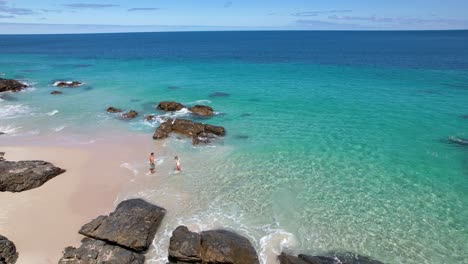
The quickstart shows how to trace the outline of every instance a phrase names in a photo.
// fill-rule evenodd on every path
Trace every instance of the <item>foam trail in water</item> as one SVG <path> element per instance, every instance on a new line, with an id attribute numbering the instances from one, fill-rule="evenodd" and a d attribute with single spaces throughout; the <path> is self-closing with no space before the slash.
<path id="1" fill-rule="evenodd" d="M 134 175 L 135 176 L 140 172 L 131 165 L 132 164 L 127 163 L 123 163 L 119 166 L 122 168 L 124 168 L 130 170 Z"/>
<path id="2" fill-rule="evenodd" d="M 59 126 L 61 127 L 57 127 L 53 129 L 55 132 L 58 132 L 63 130 L 66 126 Z"/>
<path id="3" fill-rule="evenodd" d="M 31 109 L 28 107 L 24 105 L 20 104 L 15 104 L 11 105 L 7 105 L 1 106 L 2 110 L 1 112 L 0 110 L 0 119 L 5 119 L 14 118 L 20 116 L 26 115 L 31 113 Z"/>
<path id="4" fill-rule="evenodd" d="M 0 126 L 0 132 L 7 134 L 14 134 L 20 129 L 22 128 L 20 127 L 15 127 L 8 125 L 6 126 Z"/>
<path id="5" fill-rule="evenodd" d="M 60 112 L 58 110 L 54 110 L 52 111 L 47 113 L 47 115 L 52 116 Z"/>
<path id="6" fill-rule="evenodd" d="M 276 230 L 265 236 L 260 239 L 260 251 L 259 256 L 261 263 L 265 264 L 272 263 L 276 263 L 277 256 L 280 255 L 285 248 L 293 248 L 297 246 L 297 241 L 293 234 L 282 230 Z"/>

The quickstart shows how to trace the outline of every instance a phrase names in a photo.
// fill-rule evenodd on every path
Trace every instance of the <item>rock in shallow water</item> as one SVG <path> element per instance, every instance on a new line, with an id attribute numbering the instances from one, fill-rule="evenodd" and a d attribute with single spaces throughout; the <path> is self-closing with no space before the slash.
<path id="1" fill-rule="evenodd" d="M 189 231 L 187 227 L 183 226 L 179 226 L 174 232 L 170 240 L 169 253 L 169 259 L 170 263 L 206 263 L 229 264 L 258 264 L 259 260 L 255 250 L 252 246 L 248 239 L 232 232 L 224 230 L 213 230 L 201 232 L 200 234 Z"/>
<path id="2" fill-rule="evenodd" d="M 188 109 L 195 114 L 201 116 L 212 116 L 214 113 L 214 109 L 208 106 L 202 105 L 196 105 Z"/>
<path id="3" fill-rule="evenodd" d="M 68 247 L 65 249 L 63 257 L 60 259 L 59 264 L 102 264 L 106 263 L 119 264 L 143 264 L 145 260 L 145 256 L 118 246 L 108 244 L 103 241 L 90 238 L 83 238 L 80 248 Z"/>
<path id="4" fill-rule="evenodd" d="M 384 264 L 384 263 L 370 258 L 365 256 L 358 255 L 350 252 L 338 253 L 331 252 L 323 256 L 312 256 L 301 254 L 297 257 L 293 256 L 283 253 L 278 257 L 280 264 Z"/>
<path id="5" fill-rule="evenodd" d="M 109 113 L 119 113 L 124 111 L 118 108 L 112 107 L 108 107 L 106 111 Z"/>
<path id="6" fill-rule="evenodd" d="M 17 254 L 16 248 L 13 242 L 12 242 L 5 237 L 1 235 L 0 236 L 0 264 L 14 264 L 16 261 L 18 257 L 18 252 Z"/>
<path id="7" fill-rule="evenodd" d="M 28 86 L 18 81 L 10 79 L 6 79 L 0 78 L 0 92 L 8 92 L 6 91 L 16 92 L 20 91 L 28 87 Z"/>
<path id="8" fill-rule="evenodd" d="M 56 81 L 54 84 L 54 86 L 64 88 L 72 88 L 79 87 L 79 86 L 83 85 L 83 83 L 76 81 Z"/>
<path id="9" fill-rule="evenodd" d="M 59 94 L 63 94 L 63 92 L 59 91 L 53 91 L 49 94 L 55 95 Z"/>
<path id="10" fill-rule="evenodd" d="M 126 119 L 132 119 L 138 116 L 138 112 L 134 110 L 129 110 L 131 111 L 128 111 L 122 114 L 122 117 Z"/>
<path id="11" fill-rule="evenodd" d="M 147 250 L 150 245 L 161 222 L 166 212 L 163 208 L 153 205 L 141 199 L 132 199 L 121 202 L 117 207 L 115 211 L 108 216 L 100 216 L 82 227 L 79 233 L 89 237 L 101 240 L 127 248 L 137 252 L 143 252 Z"/>
<path id="12" fill-rule="evenodd" d="M 158 104 L 157 109 L 165 111 L 178 111 L 186 107 L 182 104 L 174 101 L 163 101 Z"/>
<path id="13" fill-rule="evenodd" d="M 65 172 L 65 170 L 55 166 L 48 162 L 36 160 L 37 161 L 10 161 L 0 160 L 0 192 L 19 192 L 39 187 L 52 178 Z"/>
<path id="14" fill-rule="evenodd" d="M 200 123 L 196 123 L 190 120 L 182 119 L 169 119 L 161 124 L 156 130 L 152 138 L 157 140 L 167 138 L 171 132 L 182 134 L 192 137 L 194 144 L 201 143 L 198 138 L 208 138 L 210 134 L 218 136 L 225 136 L 225 131 L 224 127 L 218 126 L 208 125 Z"/>
<path id="15" fill-rule="evenodd" d="M 453 137 L 449 137 L 448 140 L 451 143 L 460 145 L 464 146 L 468 146 L 468 139 L 462 138 Z"/>

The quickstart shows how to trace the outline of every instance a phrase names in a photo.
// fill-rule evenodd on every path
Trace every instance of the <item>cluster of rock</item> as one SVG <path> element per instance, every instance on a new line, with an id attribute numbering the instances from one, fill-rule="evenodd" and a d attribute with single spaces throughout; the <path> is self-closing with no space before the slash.
<path id="1" fill-rule="evenodd" d="M 191 232 L 186 226 L 179 226 L 174 230 L 170 241 L 168 258 L 170 263 L 180 264 L 193 263 L 241 264 L 258 264 L 259 260 L 256 252 L 248 239 L 235 233 L 224 230 L 216 230 L 204 231 L 200 233 Z"/>
<path id="2" fill-rule="evenodd" d="M 118 108 L 112 107 L 108 107 L 106 111 L 109 113 L 121 113 L 121 117 L 125 118 L 126 119 L 132 119 L 137 117 L 138 116 L 138 112 L 134 110 L 130 110 L 125 112 L 122 110 Z"/>
<path id="3" fill-rule="evenodd" d="M 78 232 L 86 237 L 82 240 L 80 248 L 68 247 L 64 250 L 63 257 L 59 260 L 59 264 L 95 264 L 102 263 L 125 264 L 143 264 L 145 260 L 144 254 L 148 249 L 152 242 L 159 226 L 166 213 L 165 209 L 149 203 L 141 199 L 132 199 L 121 202 L 117 207 L 116 210 L 107 216 L 101 216 L 84 225 Z"/>
<path id="4" fill-rule="evenodd" d="M 0 192 L 19 192 L 39 187 L 49 180 L 65 172 L 65 170 L 45 161 L 38 160 L 26 161 L 6 161 L 3 157 L 4 153 L 0 153 Z"/>
<path id="5" fill-rule="evenodd" d="M 22 90 L 28 87 L 28 85 L 18 81 L 10 79 L 6 79 L 0 78 L 0 92 L 17 92 Z"/>
<path id="6" fill-rule="evenodd" d="M 56 81 L 53 85 L 57 87 L 64 88 L 73 88 L 78 87 L 82 85 L 83 85 L 83 83 L 76 81 Z"/>
<path id="7" fill-rule="evenodd" d="M 363 256 L 348 252 L 342 253 L 335 253 L 331 252 L 324 256 L 312 256 L 301 254 L 297 257 L 283 253 L 278 257 L 280 264 L 384 264 L 384 263 L 370 258 L 366 256 Z"/>
<path id="8" fill-rule="evenodd" d="M 185 108 L 186 108 L 194 114 L 201 116 L 213 116 L 214 112 L 213 108 L 203 105 L 196 105 L 192 107 L 188 107 L 180 103 L 173 101 L 163 101 L 158 104 L 157 109 L 165 111 L 171 111 L 171 112 L 175 111 L 179 111 Z"/>
<path id="9" fill-rule="evenodd" d="M 173 132 L 181 134 L 186 135 L 192 138 L 192 143 L 195 145 L 201 143 L 208 143 L 217 136 L 225 136 L 225 128 L 220 126 L 215 126 L 201 123 L 197 123 L 190 120 L 182 119 L 168 119 L 159 126 L 156 130 L 153 136 L 153 139 L 158 140 L 166 138 Z"/>
<path id="10" fill-rule="evenodd" d="M 16 261 L 18 257 L 18 253 L 14 244 L 14 243 L 9 240 L 5 237 L 1 235 L 0 236 L 0 264 L 14 264 Z"/>

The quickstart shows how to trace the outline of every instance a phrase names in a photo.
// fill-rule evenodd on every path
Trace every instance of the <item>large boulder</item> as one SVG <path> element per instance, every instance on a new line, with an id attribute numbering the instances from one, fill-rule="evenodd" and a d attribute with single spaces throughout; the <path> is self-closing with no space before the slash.
<path id="1" fill-rule="evenodd" d="M 54 84 L 54 86 L 64 88 L 72 88 L 79 87 L 79 86 L 83 85 L 83 83 L 76 81 L 56 81 Z"/>
<path id="2" fill-rule="evenodd" d="M 182 119 L 168 119 L 159 126 L 154 133 L 153 138 L 157 140 L 167 138 L 171 132 L 187 135 L 193 139 L 193 143 L 196 144 L 202 142 L 201 139 L 209 138 L 212 136 L 225 136 L 225 128 L 220 126 L 207 125 L 200 123 L 196 123 L 190 120 Z"/>
<path id="3" fill-rule="evenodd" d="M 145 260 L 144 255 L 132 251 L 115 245 L 111 245 L 103 241 L 90 238 L 84 238 L 80 247 L 79 248 L 67 247 L 64 252 L 63 257 L 59 260 L 59 264 L 102 264 L 106 263 L 119 264 L 143 264 Z"/>
<path id="4" fill-rule="evenodd" d="M 19 192 L 39 187 L 52 178 L 65 172 L 65 170 L 55 166 L 49 162 L 37 160 L 29 161 L 7 161 L 2 159 L 0 162 L 0 192 L 10 191 L 11 192 Z"/>
<path id="5" fill-rule="evenodd" d="M 6 79 L 0 78 L 0 92 L 8 92 L 6 91 L 16 92 L 20 91 L 28 87 L 27 85 L 15 80 L 10 79 Z"/>
<path id="6" fill-rule="evenodd" d="M 303 254 L 299 254 L 299 256 L 294 256 L 283 253 L 278 257 L 280 264 L 382 264 L 384 263 L 370 258 L 366 256 L 363 256 L 348 252 L 340 253 L 330 252 L 322 256 L 312 256 Z"/>
<path id="7" fill-rule="evenodd" d="M 158 104 L 157 109 L 165 111 L 178 111 L 186 107 L 182 104 L 174 101 L 163 101 Z"/>
<path id="8" fill-rule="evenodd" d="M 202 105 L 196 105 L 188 109 L 195 114 L 201 116 L 212 116 L 214 113 L 214 109 L 208 106 Z"/>
<path id="9" fill-rule="evenodd" d="M 147 250 L 150 245 L 161 222 L 166 212 L 163 208 L 151 204 L 141 199 L 131 199 L 122 202 L 118 205 L 115 211 L 108 216 L 100 216 L 82 227 L 79 233 L 92 238 L 105 241 L 111 244 L 118 245 L 132 250 L 136 252 L 143 252 Z"/>
<path id="10" fill-rule="evenodd" d="M 206 263 L 229 264 L 258 264 L 259 260 L 255 250 L 248 239 L 230 231 L 222 230 L 212 230 L 199 233 L 190 232 L 185 226 L 180 226 L 174 230 L 173 235 L 170 240 L 169 253 L 169 259 L 170 263 Z"/>
<path id="11" fill-rule="evenodd" d="M 0 236 L 0 264 L 14 264 L 16 261 L 18 257 L 18 252 L 17 254 L 16 248 L 13 242 L 12 242 L 5 237 L 1 235 Z"/>

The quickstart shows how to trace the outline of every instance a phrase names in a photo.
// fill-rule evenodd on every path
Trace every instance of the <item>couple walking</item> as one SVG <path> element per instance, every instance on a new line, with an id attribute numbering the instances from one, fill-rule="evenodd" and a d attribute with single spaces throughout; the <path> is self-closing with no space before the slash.
<path id="1" fill-rule="evenodd" d="M 155 158 L 154 153 L 151 153 L 149 158 L 150 164 L 150 171 L 152 174 L 155 173 Z M 175 156 L 175 163 L 177 171 L 181 171 L 182 170 L 180 164 L 178 156 Z"/>

